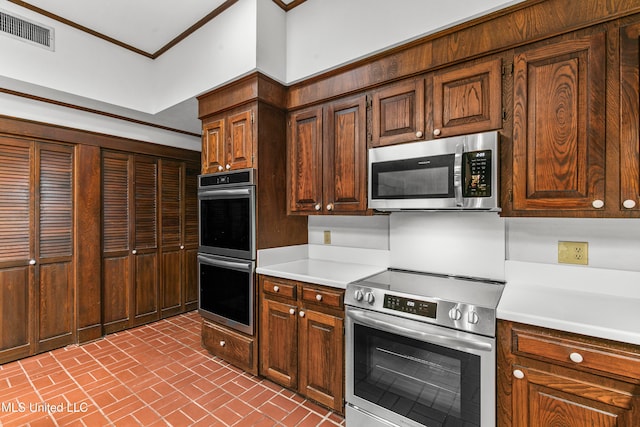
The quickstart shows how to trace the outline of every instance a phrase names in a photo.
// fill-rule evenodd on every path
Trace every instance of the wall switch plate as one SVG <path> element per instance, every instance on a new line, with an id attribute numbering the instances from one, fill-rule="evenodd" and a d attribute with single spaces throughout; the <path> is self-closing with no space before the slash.
<path id="1" fill-rule="evenodd" d="M 578 242 L 558 241 L 558 263 L 576 264 L 583 265 L 588 265 L 588 242 Z"/>
<path id="2" fill-rule="evenodd" d="M 331 231 L 329 230 L 325 230 L 324 233 L 323 241 L 325 245 L 331 244 Z"/>

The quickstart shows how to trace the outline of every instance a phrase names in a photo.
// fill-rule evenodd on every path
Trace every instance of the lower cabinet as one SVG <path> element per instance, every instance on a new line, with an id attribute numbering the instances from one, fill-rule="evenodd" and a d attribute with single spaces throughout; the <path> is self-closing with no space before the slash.
<path id="1" fill-rule="evenodd" d="M 539 427 L 555 425 L 569 427 L 628 427 L 640 425 L 640 347 L 500 320 L 498 327 L 499 346 L 498 353 L 498 427 Z"/>
<path id="2" fill-rule="evenodd" d="M 335 411 L 343 413 L 344 407 L 344 290 L 265 276 L 260 276 L 259 282 L 260 292 L 260 374 L 317 402 Z"/>
<path id="3" fill-rule="evenodd" d="M 255 337 L 248 336 L 240 333 L 235 332 L 225 327 L 210 321 L 203 319 L 202 328 L 202 346 L 212 354 L 252 374 L 257 375 L 258 371 L 257 367 L 258 351 Z"/>

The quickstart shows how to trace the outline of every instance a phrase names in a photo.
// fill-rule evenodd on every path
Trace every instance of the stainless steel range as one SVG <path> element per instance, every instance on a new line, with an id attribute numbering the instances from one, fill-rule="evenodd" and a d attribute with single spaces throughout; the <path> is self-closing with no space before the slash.
<path id="1" fill-rule="evenodd" d="M 346 422 L 349 427 L 368 426 L 421 426 L 438 427 L 461 426 L 495 427 L 495 351 L 496 309 L 504 287 L 504 282 L 390 269 L 384 272 L 348 285 L 345 294 L 346 314 Z"/>

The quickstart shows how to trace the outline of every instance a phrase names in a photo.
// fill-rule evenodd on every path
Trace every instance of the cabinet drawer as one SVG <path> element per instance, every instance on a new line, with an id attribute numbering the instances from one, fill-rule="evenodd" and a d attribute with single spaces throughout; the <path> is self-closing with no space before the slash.
<path id="1" fill-rule="evenodd" d="M 255 372 L 254 359 L 254 350 L 255 340 L 250 337 L 246 337 L 226 329 L 203 319 L 202 334 L 202 344 L 209 352 L 225 360 L 226 361 L 251 372 Z"/>
<path id="2" fill-rule="evenodd" d="M 576 369 L 593 370 L 636 379 L 640 379 L 640 353 L 634 353 L 599 344 L 600 343 L 590 344 L 558 337 L 534 334 L 526 331 L 514 330 L 513 352 L 518 355 L 535 358 L 540 358 L 566 364 Z"/>
<path id="3" fill-rule="evenodd" d="M 280 281 L 272 280 L 268 278 L 264 278 L 262 284 L 262 289 L 265 295 L 272 295 L 287 299 L 294 300 L 296 299 L 296 285 L 293 283 L 289 283 Z"/>
<path id="4" fill-rule="evenodd" d="M 328 307 L 341 309 L 343 306 L 343 299 L 344 291 L 336 290 L 332 290 L 310 286 L 302 286 L 302 301 L 305 303 L 310 303 L 322 305 Z"/>

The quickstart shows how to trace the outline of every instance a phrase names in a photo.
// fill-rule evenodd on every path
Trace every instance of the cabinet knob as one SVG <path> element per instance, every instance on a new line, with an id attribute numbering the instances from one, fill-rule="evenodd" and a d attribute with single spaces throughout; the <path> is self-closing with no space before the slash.
<path id="1" fill-rule="evenodd" d="M 280 289 L 279 286 L 275 285 L 273 287 L 273 291 L 277 293 L 277 291 L 278 293 Z"/>
<path id="2" fill-rule="evenodd" d="M 30 261 L 29 259 L 29 265 L 36 265 L 36 261 L 35 259 L 31 259 Z"/>
<path id="3" fill-rule="evenodd" d="M 224 169 L 222 165 L 219 165 L 218 167 L 218 171 L 223 171 Z"/>
<path id="4" fill-rule="evenodd" d="M 290 314 L 293 315 L 295 314 L 295 309 L 293 308 L 292 307 L 289 311 Z"/>
<path id="5" fill-rule="evenodd" d="M 137 250 L 133 249 L 135 250 L 132 250 L 132 254 L 135 255 L 137 254 Z"/>
<path id="6" fill-rule="evenodd" d="M 416 133 L 416 137 L 419 138 L 421 138 L 423 136 L 423 132 L 421 131 L 417 131 Z"/>
<path id="7" fill-rule="evenodd" d="M 524 376 L 524 372 L 518 369 L 517 369 L 513 371 L 513 373 L 514 377 L 518 379 L 523 379 L 525 375 Z"/>
<path id="8" fill-rule="evenodd" d="M 221 340 L 219 343 L 220 346 L 223 347 L 227 344 L 226 343 L 224 340 Z"/>
<path id="9" fill-rule="evenodd" d="M 225 168 L 228 170 L 232 169 L 231 168 L 231 165 L 230 164 L 226 164 Z"/>
<path id="10" fill-rule="evenodd" d="M 321 294 L 317 294 L 315 298 L 316 298 L 317 301 L 322 301 L 323 298 Z"/>
<path id="11" fill-rule="evenodd" d="M 327 205 L 326 208 L 329 211 L 333 210 L 334 205 L 331 203 Z"/>
<path id="12" fill-rule="evenodd" d="M 316 204 L 314 207 L 315 210 L 318 211 L 321 209 L 321 205 L 320 204 Z"/>
<path id="13" fill-rule="evenodd" d="M 305 312 L 301 310 L 299 313 L 299 315 L 301 318 L 305 317 Z"/>
<path id="14" fill-rule="evenodd" d="M 601 199 L 597 199 L 592 202 L 592 206 L 597 209 L 604 207 L 604 201 L 600 200 Z"/>
<path id="15" fill-rule="evenodd" d="M 434 129 L 433 131 L 433 135 L 436 136 L 440 136 L 441 134 L 441 130 L 439 129 Z"/>
<path id="16" fill-rule="evenodd" d="M 635 207 L 636 206 L 636 202 L 634 200 L 628 199 L 623 202 L 623 207 L 627 209 L 631 209 Z"/>
<path id="17" fill-rule="evenodd" d="M 583 357 L 580 353 L 574 352 L 572 352 L 569 357 L 571 361 L 572 361 L 575 363 L 582 363 L 583 361 Z"/>
<path id="18" fill-rule="evenodd" d="M 186 247 L 184 245 L 180 245 L 180 249 L 182 250 Z"/>

